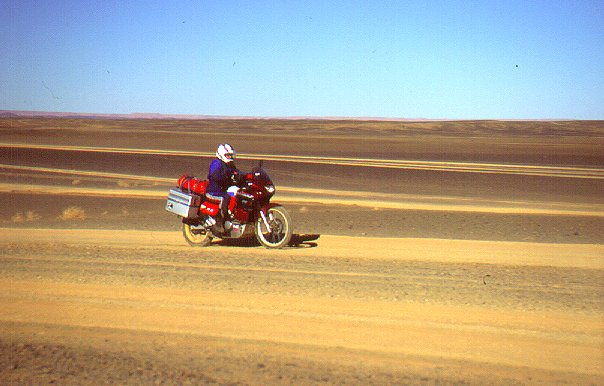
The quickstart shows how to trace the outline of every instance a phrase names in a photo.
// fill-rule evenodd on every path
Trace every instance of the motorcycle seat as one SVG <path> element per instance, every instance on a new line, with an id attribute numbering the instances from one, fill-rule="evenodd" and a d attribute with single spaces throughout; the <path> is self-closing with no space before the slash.
<path id="1" fill-rule="evenodd" d="M 214 196 L 210 194 L 205 194 L 205 201 L 212 204 L 220 205 L 222 201 L 222 197 Z"/>

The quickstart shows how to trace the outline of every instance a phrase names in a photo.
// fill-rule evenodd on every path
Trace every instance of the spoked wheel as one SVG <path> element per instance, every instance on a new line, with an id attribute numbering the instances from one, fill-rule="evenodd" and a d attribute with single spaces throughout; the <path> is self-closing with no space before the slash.
<path id="1" fill-rule="evenodd" d="M 283 206 L 277 206 L 269 209 L 266 214 L 266 219 L 270 228 L 268 228 L 262 218 L 258 219 L 255 227 L 257 239 L 262 245 L 268 248 L 282 248 L 287 245 L 291 239 L 293 230 L 292 229 L 291 220 L 290 216 Z"/>
<path id="2" fill-rule="evenodd" d="M 188 224 L 183 222 L 183 235 L 186 241 L 192 246 L 199 246 L 204 247 L 210 245 L 212 241 L 212 234 L 208 232 L 203 226 L 198 225 L 194 225 Z"/>

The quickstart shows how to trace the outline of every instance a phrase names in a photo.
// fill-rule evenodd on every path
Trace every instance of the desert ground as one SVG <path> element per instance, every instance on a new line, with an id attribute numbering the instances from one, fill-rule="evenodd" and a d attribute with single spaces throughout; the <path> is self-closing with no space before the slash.
<path id="1" fill-rule="evenodd" d="M 450 384 L 603 384 L 604 372 L 604 121 L 478 121 L 438 122 L 246 119 L 180 120 L 58 119 L 9 117 L 0 119 L 0 216 L 0 384 Z M 217 144 L 228 141 L 238 152 L 237 167 L 248 171 L 261 160 L 278 188 L 274 200 L 289 209 L 295 227 L 292 246 L 270 251 L 249 240 L 216 240 L 207 248 L 191 247 L 183 240 L 179 218 L 163 210 L 168 191 L 182 173 L 204 177 Z"/>

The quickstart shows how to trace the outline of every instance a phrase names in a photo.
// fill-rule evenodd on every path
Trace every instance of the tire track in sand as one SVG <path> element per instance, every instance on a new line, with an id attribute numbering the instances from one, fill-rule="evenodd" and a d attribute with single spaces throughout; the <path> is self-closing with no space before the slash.
<path id="1" fill-rule="evenodd" d="M 382 238 L 320 235 L 321 253 L 330 256 L 342 256 L 367 260 L 380 259 L 385 255 L 397 261 L 416 260 L 450 263 L 482 263 L 512 265 L 537 266 L 570 267 L 592 269 L 604 269 L 604 244 L 556 244 L 504 241 L 451 240 L 443 239 L 401 238 Z M 190 252 L 192 247 L 185 245 L 179 232 L 155 231 L 84 229 L 64 229 L 0 228 L 0 244 L 15 243 L 31 243 L 31 234 L 36 234 L 36 242 L 65 242 L 75 245 L 84 245 L 97 244 L 124 247 L 152 246 L 158 250 L 174 250 Z M 262 248 L 245 248 L 246 254 L 273 257 L 283 255 L 282 251 Z M 306 248 L 292 248 L 287 250 L 288 255 L 297 256 L 305 256 L 309 254 Z M 212 251 L 230 251 L 233 247 L 213 246 Z"/>
<path id="2" fill-rule="evenodd" d="M 509 214 L 543 214 L 604 217 L 604 205 L 594 204 L 497 200 L 490 200 L 478 198 L 424 195 L 394 194 L 378 192 L 347 191 L 279 186 L 277 200 L 283 202 L 335 205 L 353 205 L 378 209 L 393 209 L 466 212 Z M 93 188 L 34 184 L 0 183 L 0 192 L 11 193 L 26 193 L 113 197 L 166 198 L 167 192 L 154 189 L 112 188 Z M 175 186 L 176 178 L 169 178 L 119 173 L 3 164 L 0 164 L 0 168 L 13 172 L 32 172 L 44 174 L 54 174 L 78 177 L 93 177 L 114 180 L 124 180 L 143 181 L 167 187 Z"/>
<path id="3" fill-rule="evenodd" d="M 404 169 L 449 172 L 505 174 L 538 176 L 543 177 L 577 178 L 586 179 L 604 179 L 604 169 L 600 168 L 572 167 L 491 163 L 455 162 L 412 160 L 397 160 L 335 157 L 300 156 L 261 154 L 252 154 L 240 153 L 239 156 L 246 159 L 317 164 L 324 164 L 346 166 Z M 0 143 L 0 147 L 6 148 L 37 149 L 107 153 L 136 154 L 144 154 L 170 156 L 213 157 L 215 153 L 201 152 L 168 150 L 102 147 L 23 144 Z"/>
<path id="4" fill-rule="evenodd" d="M 450 360 L 465 360 L 477 367 L 482 363 L 602 376 L 603 372 L 601 358 L 602 332 L 601 315 L 568 312 L 532 311 L 514 307 L 492 309 L 474 304 L 433 304 L 376 300 L 334 299 L 313 296 L 178 288 L 170 282 L 116 285 L 111 282 L 93 282 L 93 271 L 79 270 L 81 282 L 63 282 L 52 269 L 47 271 L 48 259 L 32 250 L 18 255 L 30 259 L 27 266 L 33 278 L 28 280 L 23 273 L 0 279 L 0 321 L 21 324 L 41 322 L 70 329 L 76 328 L 115 329 L 212 337 L 225 340 L 270 342 L 304 351 L 336 348 L 358 352 L 374 359 L 385 354 L 398 356 L 401 361 L 410 356 L 429 358 L 442 365 Z M 479 261 L 502 267 L 557 264 L 562 267 L 581 266 L 589 271 L 603 268 L 603 247 L 599 245 L 543 245 L 528 243 L 401 239 L 369 240 L 326 236 L 321 238 L 318 248 L 271 251 L 260 248 L 238 248 L 240 253 L 270 259 L 279 256 L 286 259 L 302 254 L 313 259 L 319 257 L 329 260 L 334 273 L 338 271 L 341 259 L 409 259 L 464 263 Z M 110 258 L 141 259 L 135 252 L 142 245 L 150 246 L 153 255 L 145 255 L 151 265 L 164 255 L 164 250 L 193 251 L 190 247 L 182 245 L 178 232 L 166 232 L 40 229 L 35 231 L 37 243 L 65 244 L 74 248 L 64 248 L 65 258 L 81 259 L 79 244 L 93 247 L 116 246 L 131 249 L 133 253 L 121 252 Z M 32 229 L 4 228 L 0 234 L 0 245 L 30 245 Z M 121 278 L 120 283 L 135 283 L 134 278 L 147 272 L 140 266 L 133 264 L 127 268 L 103 271 L 107 277 Z M 184 280 L 198 280 L 195 273 L 185 267 L 176 273 Z M 101 269 L 107 261 L 90 256 L 89 262 Z M 265 271 L 273 279 L 278 279 L 284 272 L 270 270 Z M 219 253 L 234 247 L 207 248 L 208 253 Z M 302 273 L 296 280 L 308 281 Z M 197 252 L 202 260 L 205 249 Z M 567 354 L 570 346 L 574 355 Z"/>
<path id="5" fill-rule="evenodd" d="M 354 192 L 346 192 L 288 187 L 279 187 L 274 202 L 303 204 L 346 205 L 377 209 L 418 210 L 505 214 L 586 216 L 593 217 L 604 217 L 604 205 L 596 204 L 582 204 L 555 202 L 503 201 L 495 201 L 458 197 L 431 197 L 380 193 L 378 201 L 376 193 Z M 166 199 L 168 194 L 167 189 L 163 191 L 151 189 L 117 188 L 88 188 L 84 187 L 25 184 L 0 183 L 0 192 L 18 194 L 40 194 L 71 195 L 95 197 L 124 197 L 154 199 Z"/>

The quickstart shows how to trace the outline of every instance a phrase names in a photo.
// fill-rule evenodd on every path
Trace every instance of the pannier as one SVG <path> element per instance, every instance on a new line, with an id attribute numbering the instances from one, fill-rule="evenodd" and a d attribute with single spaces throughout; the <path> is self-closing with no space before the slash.
<path id="1" fill-rule="evenodd" d="M 168 198 L 166 204 L 165 209 L 170 212 L 182 217 L 191 219 L 199 217 L 199 208 L 201 204 L 201 197 L 194 193 L 183 192 L 179 189 L 170 189 Z"/>

